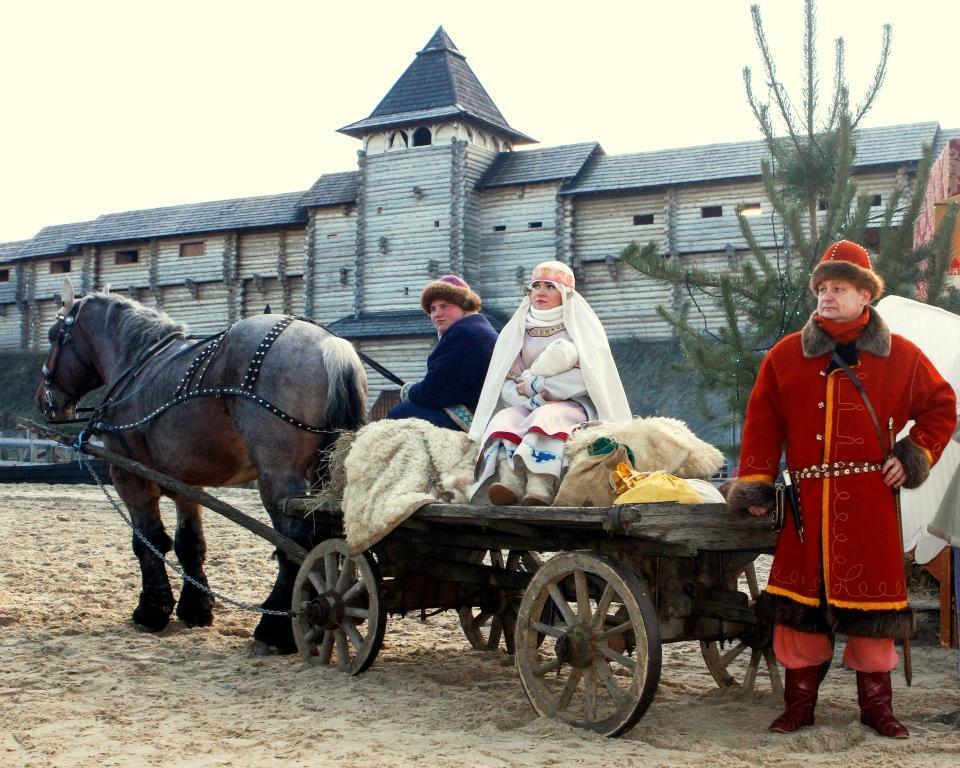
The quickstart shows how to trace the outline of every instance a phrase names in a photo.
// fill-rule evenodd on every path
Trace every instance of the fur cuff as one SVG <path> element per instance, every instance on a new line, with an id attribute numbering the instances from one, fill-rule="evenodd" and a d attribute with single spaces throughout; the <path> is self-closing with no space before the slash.
<path id="1" fill-rule="evenodd" d="M 776 501 L 774 486 L 770 483 L 749 481 L 737 481 L 732 487 L 727 498 L 727 504 L 730 510 L 735 512 L 746 511 L 752 506 L 763 507 L 767 509 L 773 509 Z"/>
<path id="2" fill-rule="evenodd" d="M 806 606 L 787 598 L 764 591 L 759 596 L 756 607 L 757 615 L 761 622 L 771 625 L 779 623 L 785 625 L 802 632 L 824 634 L 829 633 L 830 625 L 820 606 Z"/>
<path id="3" fill-rule="evenodd" d="M 874 638 L 890 638 L 901 640 L 910 638 L 914 631 L 914 616 L 911 608 L 900 610 L 868 610 L 848 609 L 828 606 L 825 612 L 822 606 L 806 606 L 784 597 L 763 591 L 757 601 L 756 612 L 759 620 L 766 625 L 782 624 L 803 632 L 823 634 L 835 633 Z"/>
<path id="4" fill-rule="evenodd" d="M 892 638 L 896 640 L 910 639 L 914 632 L 914 617 L 912 608 L 900 610 L 868 610 L 846 609 L 831 606 L 829 610 L 830 623 L 837 632 L 848 636 L 852 635 L 873 638 Z"/>
<path id="5" fill-rule="evenodd" d="M 905 437 L 897 442 L 893 448 L 893 455 L 902 462 L 907 479 L 902 487 L 910 489 L 919 487 L 929 476 L 930 464 L 925 451 L 910 439 Z"/>

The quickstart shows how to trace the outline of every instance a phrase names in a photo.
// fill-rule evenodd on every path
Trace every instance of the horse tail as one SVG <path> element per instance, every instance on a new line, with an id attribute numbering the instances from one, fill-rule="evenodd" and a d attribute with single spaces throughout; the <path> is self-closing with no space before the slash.
<path id="1" fill-rule="evenodd" d="M 326 336 L 320 344 L 328 381 L 328 389 L 325 408 L 327 426 L 337 429 L 356 430 L 365 423 L 367 404 L 367 381 L 365 369 L 352 345 L 346 340 L 333 336 Z"/>

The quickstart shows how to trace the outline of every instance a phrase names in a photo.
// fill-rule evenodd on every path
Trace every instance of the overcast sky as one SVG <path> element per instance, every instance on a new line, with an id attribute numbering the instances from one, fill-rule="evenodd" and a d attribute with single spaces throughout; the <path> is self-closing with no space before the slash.
<path id="1" fill-rule="evenodd" d="M 75 0 L 71 2 L 9 2 L 0 9 L 0 105 L 0 242 L 30 238 L 45 225 L 87 220 L 115 211 L 305 190 L 323 173 L 355 169 L 359 141 L 336 133 L 336 129 L 368 115 L 439 26 L 443 25 L 510 124 L 546 146 L 597 140 L 609 155 L 760 138 L 744 98 L 741 68 L 753 66 L 756 90 L 765 90 L 748 7 L 744 0 L 705 0 L 560 2 L 480 0 L 469 2 L 259 2 Z M 832 85 L 833 38 L 846 38 L 849 81 L 854 101 L 864 92 L 877 62 L 884 22 L 893 24 L 893 49 L 886 84 L 865 126 L 936 120 L 945 128 L 960 128 L 960 99 L 956 95 L 956 57 L 960 4 L 954 0 L 835 0 L 820 3 L 819 46 L 824 84 Z M 800 82 L 803 1 L 759 0 L 769 39 L 787 83 Z"/>

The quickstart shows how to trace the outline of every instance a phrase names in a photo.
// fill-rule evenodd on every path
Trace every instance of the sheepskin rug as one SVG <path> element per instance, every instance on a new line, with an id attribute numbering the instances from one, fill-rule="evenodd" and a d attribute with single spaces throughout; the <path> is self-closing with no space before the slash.
<path id="1" fill-rule="evenodd" d="M 418 509 L 431 502 L 466 503 L 465 490 L 473 480 L 477 449 L 464 432 L 441 428 L 421 419 L 378 420 L 357 432 L 344 463 L 346 482 L 341 506 L 346 540 L 351 553 L 356 555 L 382 539 Z"/>
<path id="2" fill-rule="evenodd" d="M 574 432 L 569 439 L 567 447 L 567 459 L 571 468 L 588 456 L 588 449 L 598 437 L 606 437 L 630 448 L 633 452 L 637 471 L 644 472 L 664 471 L 684 478 L 708 478 L 716 473 L 724 465 L 724 456 L 718 449 L 697 437 L 683 421 L 667 417 L 636 417 L 629 421 L 615 422 L 600 422 Z"/>

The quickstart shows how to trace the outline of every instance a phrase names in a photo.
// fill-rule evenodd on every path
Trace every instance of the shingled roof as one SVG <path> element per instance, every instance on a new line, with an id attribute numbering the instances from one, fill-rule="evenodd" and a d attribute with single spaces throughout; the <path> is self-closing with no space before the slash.
<path id="1" fill-rule="evenodd" d="M 317 207 L 343 204 L 356 202 L 357 196 L 359 175 L 357 171 L 323 174 L 302 197 L 299 203 L 301 207 Z"/>
<path id="2" fill-rule="evenodd" d="M 436 330 L 425 313 L 419 310 L 402 310 L 364 313 L 347 316 L 329 324 L 330 330 L 345 339 L 357 339 L 375 337 L 419 336 L 436 335 Z"/>
<path id="3" fill-rule="evenodd" d="M 25 242 L 16 254 L 16 258 L 27 258 L 59 255 L 67 252 L 83 239 L 86 232 L 94 222 L 93 221 L 53 225 L 43 228 L 30 240 Z"/>
<path id="4" fill-rule="evenodd" d="M 368 117 L 339 129 L 343 133 L 359 138 L 375 129 L 446 118 L 470 118 L 508 135 L 516 143 L 531 143 L 535 140 L 510 126 L 450 38 L 441 26 Z"/>
<path id="5" fill-rule="evenodd" d="M 234 199 L 132 211 L 103 215 L 93 222 L 71 242 L 76 244 L 124 241 L 228 230 L 302 225 L 306 220 L 306 214 L 299 204 L 304 193 L 301 191 L 276 195 Z"/>
<path id="6" fill-rule="evenodd" d="M 479 189 L 513 185 L 570 179 L 574 179 L 580 172 L 589 158 L 594 155 L 604 155 L 603 150 L 597 141 L 514 152 L 501 152 L 476 185 Z"/>
<path id="7" fill-rule="evenodd" d="M 571 195 L 633 190 L 743 178 L 760 177 L 760 161 L 768 156 L 764 141 L 752 141 L 709 145 L 614 156 L 598 155 L 593 157 L 581 175 L 561 192 Z M 940 126 L 935 121 L 857 130 L 857 168 L 918 162 L 921 156 L 923 143 L 934 143 Z"/>
<path id="8" fill-rule="evenodd" d="M 0 243 L 0 264 L 6 263 L 17 259 L 19 255 L 19 252 L 28 241 L 15 241 L 11 242 Z"/>

